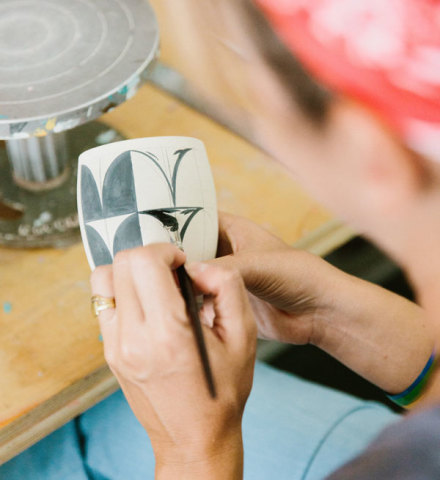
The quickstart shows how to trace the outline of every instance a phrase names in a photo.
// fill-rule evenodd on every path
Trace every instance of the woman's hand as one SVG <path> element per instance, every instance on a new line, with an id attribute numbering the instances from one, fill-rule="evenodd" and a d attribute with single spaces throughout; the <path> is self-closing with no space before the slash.
<path id="1" fill-rule="evenodd" d="M 219 212 L 219 257 L 211 263 L 238 269 L 244 279 L 257 322 L 259 337 L 297 344 L 316 343 L 320 334 L 317 324 L 330 316 L 334 307 L 333 294 L 338 287 L 341 272 L 319 258 L 304 251 L 296 250 L 251 221 L 240 217 Z M 203 313 L 209 324 L 210 306 L 207 301 Z"/>
<path id="2" fill-rule="evenodd" d="M 434 346 L 432 330 L 427 325 L 424 311 L 412 302 L 380 287 L 342 272 L 320 258 L 303 251 L 295 250 L 250 221 L 229 214 L 220 214 L 220 234 L 219 257 L 212 263 L 239 269 L 248 290 L 258 325 L 260 337 L 298 344 L 312 343 L 333 356 L 360 375 L 389 393 L 398 393 L 406 389 L 415 379 L 422 370 L 431 354 Z M 204 309 L 205 319 L 211 315 L 208 302 Z"/>
<path id="3" fill-rule="evenodd" d="M 204 335 L 217 389 L 217 399 L 211 399 L 206 385 L 194 337 L 187 315 L 184 301 L 177 286 L 173 270 L 185 262 L 185 255 L 176 247 L 166 244 L 156 244 L 118 254 L 112 267 L 100 267 L 92 274 L 92 287 L 94 294 L 116 297 L 116 310 L 104 310 L 99 316 L 106 360 L 117 378 L 133 411 L 148 433 L 156 456 L 156 471 L 159 478 L 213 478 L 231 479 L 241 478 L 242 460 L 241 422 L 244 406 L 251 389 L 256 345 L 256 328 L 243 283 L 238 272 L 215 265 L 195 264 L 189 266 L 188 271 L 196 287 L 212 299 L 214 320 L 212 328 L 204 326 Z"/>

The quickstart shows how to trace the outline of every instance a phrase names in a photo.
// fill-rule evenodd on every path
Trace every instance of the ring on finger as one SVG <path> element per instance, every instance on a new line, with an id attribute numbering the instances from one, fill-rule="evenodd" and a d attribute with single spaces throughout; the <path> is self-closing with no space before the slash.
<path id="1" fill-rule="evenodd" d="M 115 298 L 113 297 L 106 297 L 99 295 L 96 295 L 92 296 L 91 301 L 92 312 L 95 317 L 98 317 L 99 313 L 105 310 L 109 309 L 113 309 L 116 307 Z"/>

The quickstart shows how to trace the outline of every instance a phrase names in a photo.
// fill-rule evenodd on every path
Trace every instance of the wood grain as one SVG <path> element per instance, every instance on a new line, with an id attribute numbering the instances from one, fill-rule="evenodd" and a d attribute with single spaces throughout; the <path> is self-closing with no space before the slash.
<path id="1" fill-rule="evenodd" d="M 90 311 L 89 270 L 81 244 L 66 249 L 54 250 L 19 250 L 0 248 L 0 464 L 46 435 L 114 390 L 117 386 L 104 361 L 97 323 Z M 308 197 L 285 173 L 282 169 L 254 147 L 209 119 L 151 86 L 144 86 L 136 97 L 105 116 L 104 120 L 130 137 L 165 135 L 188 135 L 198 137 L 205 142 L 212 165 L 221 209 L 251 218 L 291 243 L 302 239 L 302 246 L 307 248 L 306 237 L 327 225 L 331 216 Z M 319 253 L 323 253 L 350 236 L 350 232 L 343 229 L 336 242 L 327 243 Z M 11 304 L 11 311 L 7 314 L 3 309 L 4 301 Z M 313 238 L 310 246 L 328 233 L 324 228 L 323 234 Z M 339 229 L 339 224 L 332 224 L 331 232 Z"/>

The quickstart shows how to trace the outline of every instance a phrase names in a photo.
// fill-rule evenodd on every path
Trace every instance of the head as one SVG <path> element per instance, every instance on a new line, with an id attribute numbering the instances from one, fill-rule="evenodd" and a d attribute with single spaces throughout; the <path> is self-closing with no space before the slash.
<path id="1" fill-rule="evenodd" d="M 432 276 L 433 258 L 439 257 L 435 272 L 440 270 L 440 159 L 432 159 L 429 150 L 409 142 L 399 124 L 398 112 L 391 118 L 369 98 L 361 98 L 334 83 L 334 78 L 315 74 L 313 67 L 297 53 L 264 6 L 265 0 L 225 0 L 221 1 L 168 0 L 173 15 L 179 22 L 175 29 L 181 34 L 180 43 L 186 48 L 187 70 L 191 79 L 198 79 L 200 90 L 215 91 L 231 99 L 231 109 L 240 106 L 240 113 L 256 141 L 278 161 L 317 199 L 360 232 L 371 238 L 402 264 L 416 280 L 422 282 Z M 301 1 L 279 0 L 278 4 L 301 3 Z"/>

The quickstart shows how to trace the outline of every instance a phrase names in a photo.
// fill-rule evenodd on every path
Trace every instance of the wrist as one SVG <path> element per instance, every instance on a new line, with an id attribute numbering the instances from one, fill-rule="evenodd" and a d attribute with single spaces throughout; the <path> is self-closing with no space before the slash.
<path id="1" fill-rule="evenodd" d="M 408 388 L 397 394 L 387 395 L 389 399 L 401 407 L 407 409 L 412 409 L 421 400 L 428 388 L 427 388 L 432 381 L 432 379 L 436 370 L 436 364 L 435 359 L 436 357 L 435 348 L 434 348 L 425 366 L 421 372 Z"/>
<path id="2" fill-rule="evenodd" d="M 430 329 L 426 323 L 425 314 L 421 308 L 406 299 L 373 284 L 341 272 L 341 276 L 333 278 L 338 282 L 332 290 L 335 307 L 329 310 L 328 316 L 317 321 L 314 331 L 313 344 L 317 346 L 363 377 L 383 390 L 392 394 L 402 392 L 422 371 L 433 348 L 433 337 Z"/>
<path id="3" fill-rule="evenodd" d="M 326 263 L 328 269 L 327 273 L 320 272 L 320 276 L 317 280 L 321 285 L 320 291 L 319 306 L 314 312 L 312 321 L 313 326 L 310 344 L 326 351 L 331 350 L 334 345 L 340 345 L 340 341 L 344 341 L 346 327 L 351 321 L 350 317 L 353 300 L 355 296 L 354 293 L 357 287 L 356 283 L 357 279 Z"/>
<path id="4" fill-rule="evenodd" d="M 199 444 L 190 443 L 181 447 L 174 446 L 171 448 L 155 448 L 156 464 L 156 480 L 174 480 L 177 478 L 180 480 L 196 480 L 201 479 L 220 480 L 242 480 L 243 476 L 243 447 L 241 429 L 231 432 L 221 438 L 211 442 Z"/>

